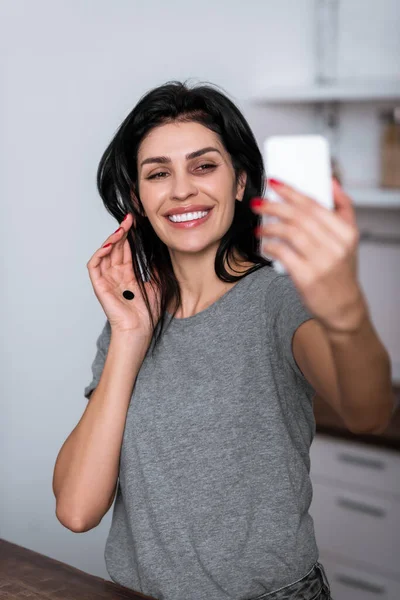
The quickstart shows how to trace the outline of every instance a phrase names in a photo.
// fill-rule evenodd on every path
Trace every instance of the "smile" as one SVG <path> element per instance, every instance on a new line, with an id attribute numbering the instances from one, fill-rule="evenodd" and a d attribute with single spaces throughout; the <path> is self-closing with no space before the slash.
<path id="1" fill-rule="evenodd" d="M 198 226 L 204 223 L 209 217 L 213 209 L 211 209 L 207 211 L 201 211 L 190 213 L 186 213 L 177 215 L 173 215 L 166 217 L 171 226 L 178 228 L 182 228 L 186 229 Z"/>

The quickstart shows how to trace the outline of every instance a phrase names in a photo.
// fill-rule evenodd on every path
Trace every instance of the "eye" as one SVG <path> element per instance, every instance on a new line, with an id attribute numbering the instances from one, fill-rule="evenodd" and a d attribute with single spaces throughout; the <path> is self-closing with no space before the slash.
<path id="1" fill-rule="evenodd" d="M 165 172 L 159 172 L 157 173 L 156 173 L 146 178 L 146 179 L 150 180 L 151 179 L 155 179 L 155 178 L 159 179 L 158 175 L 162 175 L 167 173 Z"/>
<path id="2" fill-rule="evenodd" d="M 207 163 L 204 164 L 200 165 L 199 165 L 198 169 L 202 170 L 200 171 L 205 171 L 216 168 L 216 165 Z M 166 172 L 158 172 L 146 178 L 147 179 L 149 180 L 154 179 L 162 179 L 165 177 L 158 177 L 161 175 L 169 174 Z"/>
<path id="3" fill-rule="evenodd" d="M 199 166 L 199 168 L 204 167 L 212 168 L 216 167 L 216 165 L 210 164 L 203 164 Z M 204 170 L 208 170 L 210 169 L 206 169 Z"/>

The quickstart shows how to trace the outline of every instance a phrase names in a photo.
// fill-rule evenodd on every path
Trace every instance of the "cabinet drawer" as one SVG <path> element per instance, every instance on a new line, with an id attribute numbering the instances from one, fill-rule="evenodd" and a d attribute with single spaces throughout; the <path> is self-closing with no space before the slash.
<path id="1" fill-rule="evenodd" d="M 370 565 L 380 567 L 386 572 L 393 573 L 395 578 L 399 573 L 400 539 L 400 503 L 394 500 L 372 496 L 362 493 L 345 490 L 339 490 L 334 487 L 314 482 L 314 492 L 310 512 L 314 522 L 317 543 L 321 553 L 325 550 L 351 559 L 362 561 Z"/>
<path id="2" fill-rule="evenodd" d="M 369 448 L 357 442 L 347 442 L 320 435 L 315 436 L 310 450 L 311 466 L 311 476 L 314 481 L 333 479 L 346 483 L 397 495 L 400 500 L 400 453 L 380 448 Z"/>
<path id="3" fill-rule="evenodd" d="M 399 600 L 400 596 L 400 582 L 383 577 L 352 566 L 348 564 L 340 564 L 321 554 L 320 561 L 325 568 L 331 590 L 331 594 L 334 600 Z"/>

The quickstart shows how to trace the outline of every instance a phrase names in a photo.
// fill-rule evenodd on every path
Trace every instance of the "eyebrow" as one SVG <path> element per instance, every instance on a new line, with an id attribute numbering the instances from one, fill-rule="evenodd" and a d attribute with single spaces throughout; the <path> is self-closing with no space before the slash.
<path id="1" fill-rule="evenodd" d="M 185 158 L 188 160 L 195 158 L 209 152 L 213 151 L 217 152 L 222 156 L 221 152 L 217 148 L 209 146 L 195 151 L 186 155 Z M 170 158 L 166 156 L 159 156 L 155 157 L 150 157 L 146 159 L 141 162 L 140 167 L 146 164 L 153 163 L 163 163 L 163 164 L 172 162 Z"/>

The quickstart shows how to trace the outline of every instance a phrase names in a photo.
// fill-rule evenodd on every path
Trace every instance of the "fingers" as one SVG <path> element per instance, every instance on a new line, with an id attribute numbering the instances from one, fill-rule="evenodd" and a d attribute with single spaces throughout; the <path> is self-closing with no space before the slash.
<path id="1" fill-rule="evenodd" d="M 103 274 L 111 267 L 124 264 L 124 250 L 125 242 L 127 242 L 127 236 L 133 222 L 133 215 L 129 212 L 121 223 L 119 228 L 110 236 L 112 245 L 108 254 L 104 258 L 100 267 Z"/>
<path id="2" fill-rule="evenodd" d="M 125 241 L 129 245 L 126 239 L 128 233 L 133 223 L 134 218 L 132 214 L 128 213 L 118 229 L 111 234 L 105 241 L 103 245 L 96 251 L 88 262 L 87 265 L 91 278 L 98 278 L 112 265 L 122 263 L 125 254 L 124 247 Z"/>
<path id="3" fill-rule="evenodd" d="M 110 261 L 111 266 L 121 264 L 126 261 L 124 261 L 124 252 L 125 242 L 129 231 L 132 225 L 133 221 L 133 217 L 131 213 L 128 214 L 120 226 L 120 230 L 116 232 L 116 239 L 111 252 L 107 257 Z"/>
<path id="4" fill-rule="evenodd" d="M 286 201 L 282 202 L 263 202 L 261 206 L 254 206 L 255 213 L 256 212 L 275 216 L 288 222 L 293 222 L 298 224 L 305 228 L 310 227 L 318 227 L 328 236 L 334 239 L 338 238 L 342 243 L 351 242 L 353 237 L 352 227 L 336 213 L 320 205 L 314 200 L 295 190 L 289 186 L 281 183 L 279 187 L 275 186 L 275 191 Z"/>

